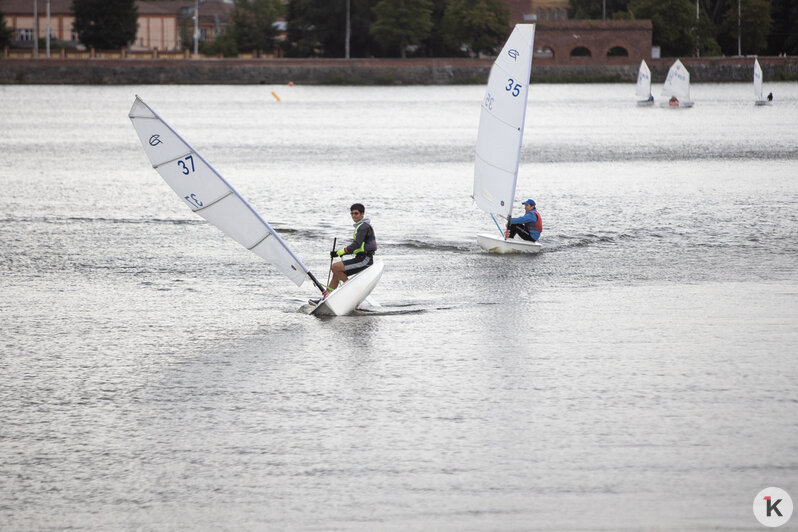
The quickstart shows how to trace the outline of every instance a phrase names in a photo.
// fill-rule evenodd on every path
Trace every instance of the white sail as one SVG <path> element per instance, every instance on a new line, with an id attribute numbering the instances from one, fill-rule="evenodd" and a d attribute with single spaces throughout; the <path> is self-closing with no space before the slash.
<path id="1" fill-rule="evenodd" d="M 273 229 L 252 207 L 214 168 L 157 114 L 137 96 L 128 114 L 149 159 L 155 169 L 191 210 L 206 219 L 240 244 L 272 264 L 299 286 L 305 281 L 308 270 Z"/>
<path id="2" fill-rule="evenodd" d="M 764 101 L 763 94 L 763 73 L 757 58 L 755 59 L 753 81 L 754 93 L 756 101 Z"/>
<path id="3" fill-rule="evenodd" d="M 681 102 L 691 102 L 690 78 L 690 74 L 678 58 L 669 70 L 665 83 L 662 90 L 662 96 L 668 98 L 674 96 Z"/>
<path id="4" fill-rule="evenodd" d="M 473 197 L 477 205 L 486 212 L 505 216 L 510 215 L 515 192 L 527 103 L 528 86 L 530 78 L 535 24 L 517 24 L 491 68 L 485 96 L 482 102 L 476 150 Z"/>
<path id="5" fill-rule="evenodd" d="M 644 60 L 642 60 L 640 66 L 637 80 L 636 95 L 641 98 L 648 100 L 651 95 L 651 73 L 649 68 Z"/>

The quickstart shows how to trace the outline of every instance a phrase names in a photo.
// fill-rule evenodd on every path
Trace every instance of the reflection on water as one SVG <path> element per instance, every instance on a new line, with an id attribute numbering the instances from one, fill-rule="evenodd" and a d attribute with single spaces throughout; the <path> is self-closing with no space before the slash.
<path id="1" fill-rule="evenodd" d="M 156 528 L 419 529 L 730 529 L 751 527 L 750 500 L 770 484 L 790 490 L 795 472 L 784 462 L 798 435 L 788 415 L 798 398 L 795 345 L 798 157 L 794 141 L 798 119 L 798 85 L 774 82 L 778 105 L 755 109 L 748 84 L 695 86 L 695 108 L 681 112 L 636 107 L 633 87 L 624 85 L 532 86 L 517 195 L 535 198 L 546 222 L 539 256 L 497 256 L 479 253 L 474 235 L 494 226 L 469 200 L 481 87 L 2 87 L 0 234 L 0 422 L 0 520 L 3 530 Z M 373 296 L 380 306 L 345 317 L 319 320 L 300 311 L 315 291 L 308 282 L 301 289 L 189 212 L 149 166 L 126 114 L 137 92 L 194 145 L 265 217 L 320 279 L 328 270 L 330 241 L 350 236 L 349 204 L 362 200 L 374 224 L 386 270 Z"/>

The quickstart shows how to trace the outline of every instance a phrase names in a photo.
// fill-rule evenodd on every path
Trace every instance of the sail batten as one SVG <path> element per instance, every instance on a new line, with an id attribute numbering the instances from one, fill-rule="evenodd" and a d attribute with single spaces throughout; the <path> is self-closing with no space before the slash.
<path id="1" fill-rule="evenodd" d="M 533 51 L 535 24 L 517 24 L 492 66 L 482 104 L 476 145 L 473 197 L 477 206 L 487 213 L 506 216 L 511 213 L 515 192 L 523 135 Z"/>
<path id="2" fill-rule="evenodd" d="M 299 287 L 310 273 L 305 266 L 275 231 L 260 215 L 205 159 L 137 95 L 129 114 L 145 152 L 153 167 L 191 210 L 204 218 L 240 244 L 273 265 Z"/>

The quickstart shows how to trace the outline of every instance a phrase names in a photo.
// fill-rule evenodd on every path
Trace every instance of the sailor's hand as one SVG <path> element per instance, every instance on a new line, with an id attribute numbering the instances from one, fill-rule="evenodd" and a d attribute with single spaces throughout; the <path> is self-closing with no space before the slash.
<path id="1" fill-rule="evenodd" d="M 333 258 L 337 257 L 338 256 L 338 252 L 334 250 L 330 252 L 330 257 Z"/>
<path id="2" fill-rule="evenodd" d="M 346 252 L 346 248 L 342 248 L 336 252 L 338 256 L 341 256 L 345 254 Z"/>

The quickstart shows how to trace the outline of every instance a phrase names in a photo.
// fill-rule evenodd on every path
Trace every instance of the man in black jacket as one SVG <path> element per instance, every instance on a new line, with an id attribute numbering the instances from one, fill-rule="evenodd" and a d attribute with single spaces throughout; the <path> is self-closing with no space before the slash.
<path id="1" fill-rule="evenodd" d="M 373 256 L 378 247 L 374 231 L 368 218 L 364 218 L 365 214 L 365 207 L 360 203 L 355 203 L 350 208 L 350 214 L 353 220 L 355 228 L 353 242 L 338 250 L 329 252 L 332 258 L 350 254 L 355 256 L 332 265 L 332 279 L 329 289 L 322 294 L 324 298 L 341 283 L 348 280 L 348 276 L 359 272 L 373 265 Z"/>

